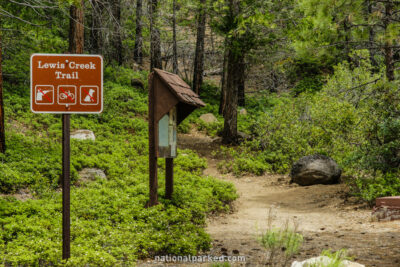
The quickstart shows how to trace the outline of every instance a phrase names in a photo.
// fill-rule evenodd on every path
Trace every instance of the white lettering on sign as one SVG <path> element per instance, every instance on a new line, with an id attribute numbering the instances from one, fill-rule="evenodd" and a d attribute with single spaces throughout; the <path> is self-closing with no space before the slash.
<path id="1" fill-rule="evenodd" d="M 72 69 L 91 69 L 95 70 L 96 69 L 96 65 L 92 62 L 91 62 L 88 64 L 76 64 L 75 62 L 71 61 L 69 64 L 69 68 Z"/>
<path id="2" fill-rule="evenodd" d="M 57 71 L 55 73 L 56 75 L 56 79 L 79 79 L 78 74 L 78 72 L 66 73 L 62 73 L 61 71 Z"/>
<path id="3" fill-rule="evenodd" d="M 65 64 L 63 63 L 58 62 L 54 63 L 44 63 L 43 65 L 41 61 L 38 61 L 38 68 L 41 69 L 65 69 Z"/>
<path id="4" fill-rule="evenodd" d="M 92 62 L 90 62 L 86 64 L 77 64 L 76 62 L 72 61 L 68 63 L 68 59 L 66 62 L 68 65 L 69 69 L 74 70 L 96 70 L 96 66 L 97 65 Z M 46 63 L 42 63 L 42 61 L 38 61 L 38 68 L 41 69 L 60 69 L 64 70 L 66 66 L 64 63 L 57 61 L 59 62 Z M 79 79 L 79 77 L 78 72 L 66 73 L 64 73 L 60 71 L 55 71 L 56 79 Z"/>

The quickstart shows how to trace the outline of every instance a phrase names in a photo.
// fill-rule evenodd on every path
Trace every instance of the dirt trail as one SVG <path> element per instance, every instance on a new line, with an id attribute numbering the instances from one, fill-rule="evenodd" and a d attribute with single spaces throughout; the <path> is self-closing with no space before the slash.
<path id="1" fill-rule="evenodd" d="M 289 177 L 281 175 L 274 175 L 254 176 L 248 175 L 238 178 L 230 174 L 223 175 L 217 169 L 217 164 L 219 160 L 211 156 L 211 152 L 219 147 L 219 141 L 197 132 L 178 136 L 178 143 L 181 148 L 189 148 L 196 151 L 202 156 L 207 158 L 208 167 L 203 173 L 234 183 L 240 197 L 233 204 L 234 212 L 209 218 L 207 230 L 213 240 L 213 249 L 206 255 L 219 256 L 223 255 L 234 256 L 246 256 L 246 263 L 236 263 L 231 266 L 266 266 L 266 259 L 267 251 L 257 243 L 257 234 L 267 227 L 268 210 L 272 211 L 275 226 L 282 227 L 288 222 L 296 222 L 297 228 L 305 238 L 300 254 L 296 256 L 296 260 L 302 260 L 320 255 L 323 249 L 337 250 L 346 248 L 354 260 L 367 266 L 386 267 L 400 267 L 400 221 L 388 222 L 372 222 L 371 217 L 371 209 L 355 203 L 354 199 L 348 197 L 346 186 L 342 184 L 336 185 L 317 185 L 305 187 L 294 185 L 289 185 Z M 193 266 L 210 266 L 210 264 L 189 264 Z M 177 266 L 176 264 L 158 265 L 156 266 Z M 148 262 L 142 266 L 155 266 Z M 179 266 L 190 266 L 186 264 L 179 264 Z"/>
<path id="2" fill-rule="evenodd" d="M 211 157 L 211 151 L 218 147 L 218 142 L 214 142 L 211 138 L 198 133 L 192 133 L 188 135 L 179 135 L 179 144 L 184 148 L 191 148 L 208 159 L 208 167 L 204 173 L 235 184 L 240 197 L 235 201 L 233 213 L 209 219 L 207 229 L 214 241 L 211 255 L 244 255 L 248 258 L 246 266 L 264 266 L 267 252 L 256 243 L 256 234 L 266 228 L 269 209 L 274 215 L 274 225 L 283 226 L 288 220 L 291 222 L 295 221 L 299 230 L 304 236 L 304 243 L 298 259 L 304 259 L 319 255 L 323 249 L 337 250 L 345 247 L 356 261 L 367 266 L 392 267 L 400 266 L 400 222 L 372 222 L 371 217 L 371 210 L 358 204 L 347 197 L 347 189 L 345 185 L 317 185 L 305 187 L 294 185 L 289 185 L 289 177 L 280 175 L 248 176 L 237 178 L 230 174 L 224 175 L 220 174 L 217 169 L 217 159 Z"/>

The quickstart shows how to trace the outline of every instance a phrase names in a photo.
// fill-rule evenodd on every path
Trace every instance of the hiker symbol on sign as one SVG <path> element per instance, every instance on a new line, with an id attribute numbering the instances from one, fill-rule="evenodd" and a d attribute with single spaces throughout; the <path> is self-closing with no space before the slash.
<path id="1" fill-rule="evenodd" d="M 35 88 L 35 103 L 39 105 L 50 105 L 54 103 L 54 87 L 50 85 L 37 85 Z"/>

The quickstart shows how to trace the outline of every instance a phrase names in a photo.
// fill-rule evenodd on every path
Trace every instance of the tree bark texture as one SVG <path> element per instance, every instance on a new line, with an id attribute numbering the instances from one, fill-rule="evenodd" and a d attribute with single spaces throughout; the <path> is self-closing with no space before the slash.
<path id="1" fill-rule="evenodd" d="M 101 28 L 102 27 L 101 14 L 101 10 L 99 2 L 99 0 L 92 0 L 92 17 L 91 26 L 90 37 L 91 49 L 91 53 L 96 54 L 102 54 L 102 42 L 103 44 Z"/>
<path id="2" fill-rule="evenodd" d="M 173 73 L 178 74 L 178 61 L 177 46 L 177 42 L 176 23 L 176 0 L 173 0 L 173 57 L 172 61 L 173 65 Z"/>
<path id="3" fill-rule="evenodd" d="M 6 149 L 5 138 L 5 119 L 4 112 L 3 93 L 3 82 L 2 63 L 2 35 L 0 31 L 0 152 L 3 153 L 4 153 Z M 1 25 L 1 21 L 0 23 Z"/>
<path id="4" fill-rule="evenodd" d="M 376 54 L 374 47 L 375 37 L 375 30 L 373 25 L 372 24 L 369 28 L 369 37 L 368 35 L 369 41 L 369 45 L 368 45 L 370 56 L 370 60 L 372 65 L 376 67 L 378 66 L 378 64 L 375 58 L 375 54 Z M 368 21 L 369 16 L 371 16 L 373 12 L 373 7 L 371 1 L 372 0 L 367 0 L 365 1 L 366 7 L 366 21 Z"/>
<path id="5" fill-rule="evenodd" d="M 113 0 L 112 10 L 114 29 L 113 47 L 114 51 L 113 59 L 121 66 L 123 62 L 123 48 L 122 43 L 121 22 L 121 0 Z"/>
<path id="6" fill-rule="evenodd" d="M 84 47 L 84 13 L 83 8 L 84 2 L 83 0 L 79 6 L 73 5 L 71 5 L 70 10 L 70 19 L 69 42 L 69 52 L 72 53 L 79 54 L 83 53 Z"/>
<path id="7" fill-rule="evenodd" d="M 388 27 L 392 17 L 393 13 L 393 5 L 394 4 L 389 1 L 385 3 L 385 16 L 383 20 L 384 24 L 385 35 L 386 35 L 384 47 L 385 60 L 386 72 L 386 76 L 388 80 L 388 81 L 392 81 L 395 79 L 394 74 L 394 62 L 393 55 L 392 40 L 389 40 L 390 33 L 386 32 L 388 31 Z"/>
<path id="8" fill-rule="evenodd" d="M 200 6 L 197 19 L 197 34 L 196 47 L 194 63 L 193 84 L 193 90 L 198 94 L 200 93 L 200 89 L 203 82 L 204 62 L 204 45 L 205 37 L 206 21 L 205 0 L 200 0 Z"/>
<path id="9" fill-rule="evenodd" d="M 143 46 L 142 26 L 142 17 L 143 11 L 142 4 L 142 0 L 137 0 L 136 7 L 136 28 L 135 37 L 134 56 L 134 60 L 137 64 L 142 65 L 143 63 L 143 54 L 142 50 Z"/>
<path id="10" fill-rule="evenodd" d="M 347 16 L 343 23 L 344 35 L 345 41 L 344 52 L 348 62 L 351 62 L 350 52 L 351 32 L 350 24 L 349 19 Z"/>
<path id="11" fill-rule="evenodd" d="M 224 127 L 222 137 L 222 142 L 226 144 L 237 143 L 237 115 L 238 93 L 238 88 L 240 72 L 238 66 L 241 60 L 241 55 L 234 51 L 230 48 L 228 53 L 228 66 L 227 70 L 226 91 L 226 102 L 224 114 Z"/>
<path id="12" fill-rule="evenodd" d="M 239 73 L 238 80 L 238 105 L 243 107 L 244 105 L 245 107 L 245 71 L 246 73 L 245 57 L 242 55 L 240 55 L 239 62 L 240 62 L 238 66 L 237 65 L 238 71 L 238 75 Z"/>
<path id="13" fill-rule="evenodd" d="M 161 47 L 160 33 L 158 27 L 157 23 L 158 9 L 158 0 L 149 0 L 150 2 L 150 26 L 151 38 L 150 59 L 151 57 L 150 71 L 152 71 L 154 67 L 155 68 L 162 69 Z"/>
<path id="14" fill-rule="evenodd" d="M 221 93 L 219 109 L 219 114 L 224 116 L 226 103 L 227 95 L 227 90 L 226 86 L 227 84 L 228 64 L 228 56 L 229 54 L 228 43 L 226 40 L 225 45 L 224 55 L 223 62 L 223 70 L 221 80 Z"/>

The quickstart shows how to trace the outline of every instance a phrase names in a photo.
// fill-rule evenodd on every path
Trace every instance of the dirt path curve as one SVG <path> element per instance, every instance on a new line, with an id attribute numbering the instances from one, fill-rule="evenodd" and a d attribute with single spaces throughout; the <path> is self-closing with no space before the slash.
<path id="1" fill-rule="evenodd" d="M 266 251 L 259 246 L 256 241 L 257 233 L 266 228 L 269 209 L 274 215 L 274 225 L 282 227 L 287 221 L 296 222 L 299 230 L 304 235 L 304 242 L 300 254 L 295 257 L 301 260 L 319 255 L 323 249 L 339 250 L 346 247 L 354 260 L 367 266 L 388 267 L 400 266 L 400 222 L 372 222 L 370 209 L 356 204 L 346 197 L 346 185 L 319 185 L 304 187 L 288 184 L 289 177 L 280 175 L 248 176 L 237 178 L 229 174 L 225 175 L 220 174 L 217 169 L 218 160 L 210 156 L 212 151 L 218 147 L 218 143 L 209 137 L 199 133 L 192 133 L 188 135 L 180 135 L 178 144 L 183 148 L 193 149 L 208 159 L 208 167 L 204 173 L 235 184 L 240 197 L 235 201 L 233 213 L 220 216 L 209 219 L 207 230 L 213 239 L 213 248 L 210 254 L 218 256 L 223 255 L 241 255 L 246 256 L 246 264 L 237 264 L 237 266 L 265 266 L 266 258 Z"/>

